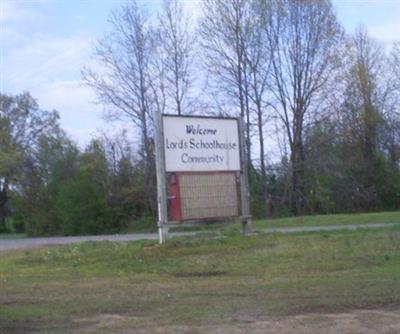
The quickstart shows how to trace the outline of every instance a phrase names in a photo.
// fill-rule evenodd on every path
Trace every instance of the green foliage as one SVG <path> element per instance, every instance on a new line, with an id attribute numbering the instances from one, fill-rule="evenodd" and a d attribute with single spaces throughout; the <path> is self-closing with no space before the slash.
<path id="1" fill-rule="evenodd" d="M 99 185 L 94 183 L 88 175 L 84 172 L 79 172 L 77 176 L 63 186 L 57 199 L 56 206 L 57 217 L 59 221 L 60 228 L 63 235 L 98 234 L 104 232 L 114 232 L 111 216 L 107 206 L 105 190 Z"/>
<path id="2" fill-rule="evenodd" d="M 147 197 L 143 193 L 143 174 L 138 166 L 134 164 L 130 155 L 130 146 L 125 147 L 122 143 L 110 143 L 111 149 L 118 145 L 123 146 L 120 152 L 108 152 L 107 142 L 100 140 L 93 140 L 87 147 L 84 152 L 80 152 L 75 143 L 68 139 L 62 131 L 55 132 L 40 136 L 37 141 L 36 149 L 29 154 L 21 166 L 21 177 L 18 181 L 18 187 L 9 192 L 10 196 L 10 207 L 12 212 L 13 224 L 17 231 L 25 231 L 30 235 L 64 235 L 87 234 L 114 233 L 127 229 L 128 225 L 130 230 L 135 229 L 137 225 L 133 221 L 139 220 L 138 229 L 150 227 L 150 223 L 140 224 L 141 217 L 148 215 L 145 201 Z"/>
<path id="3" fill-rule="evenodd" d="M 376 172 L 375 176 L 376 180 L 376 187 L 377 197 L 379 200 L 379 208 L 384 207 L 384 208 L 394 210 L 400 208 L 400 170 L 394 169 L 390 162 L 381 155 L 375 158 L 375 168 Z"/>
<path id="4" fill-rule="evenodd" d="M 151 216 L 144 216 L 137 219 L 128 222 L 128 226 L 126 227 L 126 231 L 129 232 L 147 231 L 146 232 L 152 231 L 156 231 L 156 221 L 155 217 Z"/>
<path id="5" fill-rule="evenodd" d="M 15 96 L 11 96 L 0 94 L 0 230 L 5 230 L 5 224 L 6 218 L 10 216 L 12 210 L 10 207 L 10 196 L 12 189 L 17 188 L 23 184 L 26 178 L 25 170 L 27 166 L 31 164 L 31 160 L 39 141 L 42 136 L 51 136 L 52 133 L 59 131 L 58 122 L 59 114 L 55 111 L 48 112 L 40 109 L 36 101 L 27 93 Z"/>
<path id="6" fill-rule="evenodd" d="M 252 214 L 255 218 L 262 218 L 266 217 L 266 203 L 264 203 L 261 180 L 261 172 L 260 172 L 254 168 L 250 168 L 249 176 L 249 180 L 251 193 L 250 198 L 251 198 L 250 205 L 251 210 Z"/>

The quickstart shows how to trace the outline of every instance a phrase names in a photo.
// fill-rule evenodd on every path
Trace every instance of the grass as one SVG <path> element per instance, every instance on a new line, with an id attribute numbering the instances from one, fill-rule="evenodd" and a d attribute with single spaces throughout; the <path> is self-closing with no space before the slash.
<path id="1" fill-rule="evenodd" d="M 294 217 L 254 220 L 253 223 L 253 229 L 257 230 L 261 230 L 265 228 L 293 227 L 308 226 L 349 225 L 372 224 L 400 223 L 400 211 L 393 211 L 389 212 L 369 213 L 347 214 L 342 214 L 320 215 Z M 211 223 L 197 226 L 178 226 L 171 229 L 173 231 L 202 231 L 218 229 L 226 232 L 240 229 L 239 224 L 235 223 L 229 224 L 215 224 Z"/>
<path id="2" fill-rule="evenodd" d="M 394 211 L 390 212 L 369 213 L 349 214 L 343 214 L 321 215 L 295 217 L 258 220 L 253 220 L 253 228 L 256 230 L 261 230 L 265 228 L 291 227 L 306 226 L 350 225 L 369 224 L 400 223 L 400 211 Z M 238 223 L 226 224 L 218 224 L 210 223 L 208 224 L 185 226 L 179 225 L 171 228 L 171 231 L 196 231 L 219 230 L 225 233 L 237 231 L 241 228 Z M 131 223 L 125 230 L 119 233 L 131 233 L 154 232 L 158 231 L 153 218 L 149 217 L 145 217 Z M 12 233 L 10 234 L 0 234 L 0 240 L 5 239 L 14 239 L 27 237 L 24 233 Z"/>
<path id="3" fill-rule="evenodd" d="M 6 233 L 4 234 L 0 234 L 0 240 L 13 239 L 18 239 L 25 238 L 26 236 L 26 234 L 22 233 Z"/>
<path id="4" fill-rule="evenodd" d="M 345 225 L 371 224 L 400 223 L 400 211 L 393 211 L 391 212 L 368 213 L 348 214 L 320 215 L 295 217 L 267 220 L 256 220 L 254 223 L 255 228 L 282 227 L 309 226 Z"/>
<path id="5" fill-rule="evenodd" d="M 345 231 L 337 232 L 259 235 L 245 237 L 232 233 L 228 236 L 211 239 L 197 238 L 172 239 L 166 245 L 160 246 L 151 241 L 119 243 L 107 242 L 88 242 L 65 246 L 6 253 L 0 256 L 0 333 L 43 332 L 88 332 L 92 333 L 133 330 L 151 332 L 164 326 L 192 326 L 238 324 L 249 320 L 311 312 L 337 312 L 354 309 L 377 308 L 400 305 L 400 227 L 375 230 Z"/>

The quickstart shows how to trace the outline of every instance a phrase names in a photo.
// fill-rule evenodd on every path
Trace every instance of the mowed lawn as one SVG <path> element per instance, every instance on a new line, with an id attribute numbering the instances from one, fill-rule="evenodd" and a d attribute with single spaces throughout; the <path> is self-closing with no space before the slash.
<path id="1" fill-rule="evenodd" d="M 282 218 L 266 220 L 257 220 L 253 223 L 255 228 L 282 227 L 312 226 L 342 225 L 378 224 L 385 224 L 400 223 L 400 211 L 391 211 L 389 212 L 366 213 L 350 214 L 341 214 L 321 215 L 305 216 L 286 218 Z"/>
<path id="2" fill-rule="evenodd" d="M 106 242 L 93 242 L 0 254 L 0 333 L 24 333 L 28 332 L 49 333 L 172 333 L 176 332 L 195 333 L 206 333 L 210 325 L 214 328 L 234 327 L 275 318 L 315 313 L 336 313 L 363 309 L 398 310 L 400 305 L 400 227 L 382 229 L 318 233 L 276 234 L 244 236 L 231 233 L 227 236 L 175 239 L 162 246 L 150 241 L 120 243 Z"/>
<path id="3" fill-rule="evenodd" d="M 271 228 L 300 227 L 333 226 L 357 225 L 374 224 L 400 224 L 400 211 L 391 211 L 387 212 L 368 213 L 348 214 L 334 214 L 293 217 L 266 219 L 260 219 L 252 221 L 252 226 L 253 230 L 259 230 Z M 183 231 L 198 230 L 202 231 L 207 230 L 220 230 L 225 232 L 236 231 L 240 228 L 239 224 L 215 224 L 211 223 L 206 225 L 183 227 L 185 226 L 178 226 L 171 229 L 174 231 Z"/>

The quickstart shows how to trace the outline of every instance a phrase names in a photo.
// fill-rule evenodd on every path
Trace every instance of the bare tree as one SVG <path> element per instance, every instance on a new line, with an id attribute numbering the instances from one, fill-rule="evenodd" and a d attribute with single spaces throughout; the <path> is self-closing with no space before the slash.
<path id="1" fill-rule="evenodd" d="M 246 37 L 250 28 L 251 16 L 251 9 L 250 2 L 246 0 L 234 0 L 230 1 L 218 0 L 210 0 L 203 3 L 203 15 L 200 25 L 201 44 L 204 54 L 204 60 L 207 73 L 213 77 L 216 90 L 225 92 L 225 96 L 234 101 L 233 105 L 239 110 L 239 114 L 246 119 L 246 149 L 248 157 L 248 161 L 251 162 L 250 119 L 249 82 L 250 78 L 248 65 L 246 61 L 246 55 L 245 51 L 246 43 Z"/>
<path id="2" fill-rule="evenodd" d="M 151 134 L 152 128 L 152 114 L 156 106 L 154 94 L 155 93 L 154 84 L 158 72 L 153 69 L 156 50 L 156 46 L 154 38 L 154 32 L 149 23 L 149 17 L 144 10 L 137 5 L 134 0 L 114 13 L 111 18 L 112 32 L 99 42 L 95 50 L 95 58 L 100 65 L 101 71 L 95 71 L 90 68 L 83 69 L 83 76 L 86 83 L 95 90 L 99 101 L 111 107 L 106 115 L 111 119 L 129 119 L 140 133 L 144 178 L 144 185 L 148 191 L 150 207 L 154 208 L 154 181 L 154 167 L 153 146 Z"/>
<path id="3" fill-rule="evenodd" d="M 395 106 L 388 123 L 390 126 L 389 136 L 387 140 L 387 144 L 390 158 L 394 169 L 400 170 L 400 110 L 399 106 L 400 98 L 400 40 L 394 43 L 390 56 L 389 67 L 390 65 L 390 81 L 392 81 L 393 94 L 394 98 L 394 104 Z"/>
<path id="4" fill-rule="evenodd" d="M 168 109 L 172 110 L 179 115 L 183 114 L 189 107 L 189 91 L 192 81 L 192 77 L 190 71 L 193 59 L 195 39 L 191 29 L 191 20 L 184 12 L 182 4 L 177 0 L 164 0 L 162 11 L 158 17 L 159 23 L 158 33 L 159 41 L 159 51 L 161 54 L 165 77 L 166 95 L 168 98 L 167 104 Z"/>
<path id="5" fill-rule="evenodd" d="M 304 205 L 304 162 L 303 137 L 304 127 L 310 114 L 315 110 L 316 102 L 322 91 L 325 88 L 335 66 L 335 48 L 342 35 L 331 4 L 329 0 L 307 1 L 269 1 L 264 0 L 263 5 L 266 21 L 266 34 L 270 52 L 272 76 L 271 81 L 273 93 L 279 105 L 278 114 L 284 124 L 288 139 L 290 148 L 291 173 L 292 211 L 295 215 L 302 213 Z"/>
<path id="6" fill-rule="evenodd" d="M 266 209 L 266 213 L 267 217 L 271 217 L 272 211 L 272 207 L 271 198 L 268 192 L 267 183 L 267 176 L 265 158 L 264 127 L 269 117 L 269 101 L 267 101 L 268 93 L 268 81 L 270 73 L 270 62 L 268 46 L 265 42 L 264 31 L 263 27 L 266 23 L 264 17 L 259 10 L 259 3 L 252 1 L 252 19 L 246 36 L 245 55 L 245 59 L 248 70 L 248 88 L 247 93 L 255 112 L 255 121 L 258 139 L 261 181 L 263 199 Z"/>
<path id="7" fill-rule="evenodd" d="M 391 65 L 394 76 L 394 82 L 396 89 L 400 91 L 400 41 L 396 41 L 393 45 L 393 47 L 391 51 Z"/>

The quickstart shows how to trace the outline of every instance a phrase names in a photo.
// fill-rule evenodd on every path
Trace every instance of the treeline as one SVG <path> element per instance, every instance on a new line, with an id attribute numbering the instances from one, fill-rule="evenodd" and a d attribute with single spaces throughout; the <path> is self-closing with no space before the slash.
<path id="1" fill-rule="evenodd" d="M 138 229 L 143 228 L 151 228 L 153 222 L 146 216 L 154 216 L 154 204 L 145 193 L 142 162 L 135 159 L 131 144 L 124 132 L 112 138 L 103 135 L 93 140 L 82 150 L 60 129 L 57 112 L 48 112 L 40 109 L 35 101 L 28 93 L 13 97 L 0 94 L 0 107 L 2 112 L 0 118 L 0 231 L 25 232 L 31 235 L 66 235 L 112 233 L 120 232 L 132 228 Z"/>
<path id="2" fill-rule="evenodd" d="M 245 120 L 246 150 L 250 163 L 250 183 L 252 195 L 252 210 L 255 217 L 400 209 L 400 44 L 383 45 L 372 39 L 362 27 L 352 34 L 345 33 L 337 19 L 331 1 L 210 0 L 201 3 L 201 13 L 196 20 L 191 18 L 183 2 L 165 0 L 158 13 L 150 15 L 144 4 L 131 1 L 110 16 L 110 32 L 98 42 L 93 54 L 97 67 L 83 68 L 83 80 L 96 91 L 99 102 L 107 106 L 107 118 L 111 121 L 125 121 L 141 144 L 132 147 L 125 135 L 111 139 L 104 137 L 94 140 L 82 153 L 58 127 L 56 113 L 42 112 L 28 95 L 14 97 L 2 96 L 0 126 L 5 126 L 8 131 L 1 130 L 0 187 L 0 223 L 8 217 L 32 234 L 53 234 L 97 233 L 124 229 L 139 218 L 149 216 L 155 221 L 155 183 L 153 113 L 200 114 L 240 116 Z M 7 101 L 12 99 L 16 109 L 26 110 L 26 99 L 30 101 L 31 110 L 42 116 L 37 122 L 30 115 L 23 123 L 27 130 L 15 130 L 14 112 L 6 113 Z"/>

